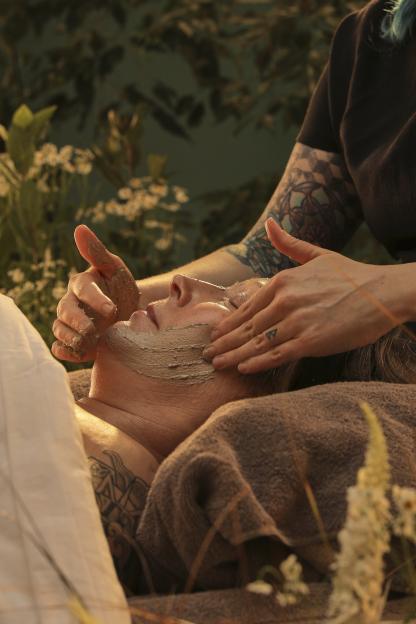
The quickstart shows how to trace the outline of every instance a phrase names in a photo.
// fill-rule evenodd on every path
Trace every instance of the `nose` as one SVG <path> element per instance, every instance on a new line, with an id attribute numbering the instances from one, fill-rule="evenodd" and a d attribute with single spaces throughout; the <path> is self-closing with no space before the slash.
<path id="1" fill-rule="evenodd" d="M 186 305 L 191 301 L 192 297 L 192 284 L 195 280 L 182 275 L 175 275 L 172 280 L 170 286 L 170 297 L 175 300 L 178 306 L 182 307 Z"/>
<path id="2" fill-rule="evenodd" d="M 195 303 L 205 301 L 211 301 L 213 302 L 221 300 L 224 296 L 224 288 L 193 278 L 182 275 L 176 275 L 172 280 L 170 286 L 170 297 L 175 300 L 177 305 L 182 307 L 194 300 Z"/>

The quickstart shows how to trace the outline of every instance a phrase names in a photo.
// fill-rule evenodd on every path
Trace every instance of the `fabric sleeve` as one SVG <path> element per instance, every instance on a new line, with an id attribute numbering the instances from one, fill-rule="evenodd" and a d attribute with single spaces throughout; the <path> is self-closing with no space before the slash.
<path id="1" fill-rule="evenodd" d="M 342 153 L 342 142 L 340 138 L 340 126 L 347 102 L 348 91 L 355 60 L 356 41 L 358 30 L 359 19 L 361 12 L 355 12 L 346 16 L 341 22 L 335 32 L 332 40 L 329 57 L 310 100 L 302 126 L 297 136 L 296 141 L 314 148 L 337 153 Z"/>
<path id="2" fill-rule="evenodd" d="M 319 149 L 330 152 L 339 152 L 340 148 L 339 141 L 337 141 L 330 114 L 329 99 L 329 62 L 327 62 L 309 103 L 305 117 L 300 131 L 296 138 L 296 141 L 313 148 Z"/>

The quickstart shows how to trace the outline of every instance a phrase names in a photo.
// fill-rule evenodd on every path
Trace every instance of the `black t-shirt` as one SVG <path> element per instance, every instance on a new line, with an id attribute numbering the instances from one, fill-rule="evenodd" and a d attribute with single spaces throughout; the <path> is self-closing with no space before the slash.
<path id="1" fill-rule="evenodd" d="M 391 6 L 389 0 L 372 0 L 361 10 L 348 15 L 340 24 L 334 35 L 329 59 L 310 102 L 303 125 L 296 140 L 313 148 L 342 154 L 360 199 L 364 218 L 374 235 L 395 258 L 400 258 L 405 262 L 416 261 L 416 35 L 397 47 L 382 40 L 379 35 L 381 22 L 385 14 L 385 9 Z"/>

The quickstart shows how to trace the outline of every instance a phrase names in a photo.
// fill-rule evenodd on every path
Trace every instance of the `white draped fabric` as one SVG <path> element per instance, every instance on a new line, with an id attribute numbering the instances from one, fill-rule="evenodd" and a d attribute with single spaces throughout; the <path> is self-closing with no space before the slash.
<path id="1" fill-rule="evenodd" d="M 69 593 L 51 564 L 33 543 L 30 535 L 44 546 L 76 589 L 94 616 L 103 624 L 126 624 L 131 621 L 125 597 L 116 575 L 96 504 L 86 457 L 83 449 L 81 436 L 74 414 L 74 403 L 64 367 L 54 359 L 38 333 L 10 298 L 0 294 L 0 624 L 65 624 L 77 621 L 68 609 Z"/>

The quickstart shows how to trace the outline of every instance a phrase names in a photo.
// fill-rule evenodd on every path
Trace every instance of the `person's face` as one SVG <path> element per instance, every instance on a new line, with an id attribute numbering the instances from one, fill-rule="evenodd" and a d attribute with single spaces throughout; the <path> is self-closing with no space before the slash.
<path id="1" fill-rule="evenodd" d="M 220 322 L 222 318 L 226 316 L 236 309 L 268 281 L 256 277 L 233 285 L 227 288 L 220 287 L 206 282 L 181 275 L 176 275 L 172 280 L 170 287 L 170 293 L 168 298 L 151 303 L 146 310 L 139 310 L 133 313 L 129 322 L 131 328 L 138 332 L 153 333 L 170 328 L 183 327 L 195 324 L 207 324 L 213 326 Z"/>

